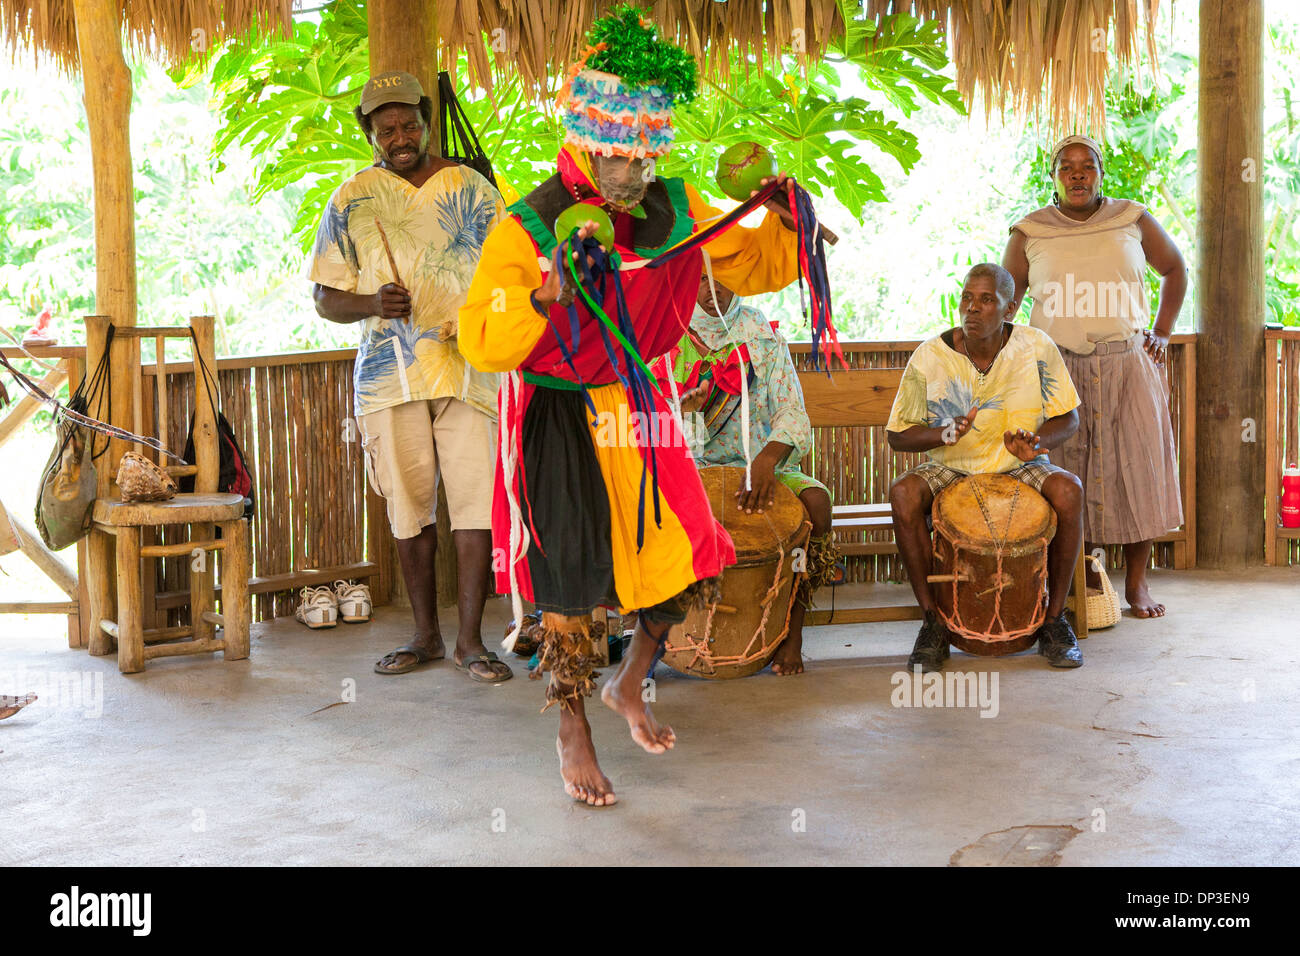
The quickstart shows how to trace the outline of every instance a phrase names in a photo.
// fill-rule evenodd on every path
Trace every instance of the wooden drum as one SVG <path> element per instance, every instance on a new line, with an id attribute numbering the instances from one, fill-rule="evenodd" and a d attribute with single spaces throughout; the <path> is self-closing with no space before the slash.
<path id="1" fill-rule="evenodd" d="M 700 474 L 714 515 L 733 537 L 738 563 L 723 570 L 720 599 L 704 608 L 691 609 L 682 625 L 669 632 L 663 662 L 681 673 L 711 679 L 741 678 L 757 672 L 768 664 L 787 632 L 790 612 L 795 596 L 794 548 L 806 549 L 810 528 L 800 499 L 784 486 L 777 484 L 774 506 L 749 515 L 737 509 L 734 496 L 744 481 L 744 468 L 721 466 L 701 469 Z"/>
<path id="2" fill-rule="evenodd" d="M 1032 646 L 1046 611 L 1047 550 L 1056 530 L 1056 514 L 1040 493 L 1009 475 L 970 475 L 944 489 L 935 499 L 932 510 L 935 574 L 930 576 L 940 616 L 952 633 L 952 644 L 969 653 L 985 657 L 1016 653 Z"/>

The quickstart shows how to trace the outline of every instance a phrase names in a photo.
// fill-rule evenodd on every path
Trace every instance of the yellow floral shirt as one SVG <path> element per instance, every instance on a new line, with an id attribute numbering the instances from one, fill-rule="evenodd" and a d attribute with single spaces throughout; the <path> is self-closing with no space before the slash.
<path id="1" fill-rule="evenodd" d="M 396 173 L 372 165 L 349 179 L 335 192 L 318 227 L 309 274 L 311 281 L 346 292 L 369 295 L 395 279 L 377 224 L 387 238 L 401 281 L 411 293 L 413 313 L 410 322 L 373 316 L 363 320 L 354 376 L 357 414 L 367 414 L 410 401 L 456 397 L 495 417 L 499 376 L 474 369 L 461 355 L 456 341 L 459 308 L 464 304 L 487 234 L 507 215 L 501 196 L 483 176 L 465 166 L 448 167 L 435 173 L 418 189 Z"/>
<path id="2" fill-rule="evenodd" d="M 954 350 L 940 334 L 921 343 L 908 361 L 887 425 L 889 431 L 900 432 L 914 426 L 938 427 L 978 407 L 973 427 L 953 445 L 942 445 L 927 452 L 933 460 L 965 474 L 1006 473 L 1024 463 L 1004 447 L 1003 432 L 1022 428 L 1035 433 L 1047 419 L 1068 413 L 1081 403 L 1055 342 L 1041 330 L 1026 325 L 1012 325 L 1012 334 L 986 374 L 980 374 L 967 356 Z"/>

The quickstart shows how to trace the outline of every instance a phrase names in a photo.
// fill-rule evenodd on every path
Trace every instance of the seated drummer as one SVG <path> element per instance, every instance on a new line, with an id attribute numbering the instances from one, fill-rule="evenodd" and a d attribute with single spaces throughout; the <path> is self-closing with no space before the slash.
<path id="1" fill-rule="evenodd" d="M 802 626 L 811 593 L 834 577 L 837 557 L 830 534 L 832 515 L 830 494 L 824 485 L 799 470 L 799 463 L 811 446 L 812 433 L 798 378 L 785 340 L 757 309 L 744 304 L 733 291 L 709 279 L 707 269 L 700 282 L 696 308 L 687 332 L 672 355 L 676 377 L 682 381 L 695 365 L 708 377 L 681 396 L 683 413 L 700 412 L 695 418 L 697 440 L 692 447 L 700 466 L 745 466 L 737 350 L 747 359 L 751 464 L 751 490 L 736 493 L 737 509 L 760 514 L 773 504 L 778 481 L 800 497 L 812 525 L 807 554 L 807 570 L 790 613 L 788 634 L 772 658 L 772 671 L 782 677 L 802 673 Z"/>
<path id="2" fill-rule="evenodd" d="M 1082 539 L 1082 485 L 1074 475 L 1048 462 L 1046 451 L 1066 441 L 1078 428 L 1078 397 L 1055 343 L 1037 328 L 1011 323 L 1015 312 L 1015 285 L 1011 274 L 998 265 L 986 263 L 971 268 L 964 281 L 960 303 L 961 325 L 923 342 L 909 359 L 887 425 L 890 447 L 899 452 L 927 452 L 930 459 L 902 475 L 891 485 L 890 496 L 896 541 L 925 620 L 907 665 L 928 672 L 940 670 L 949 655 L 950 632 L 938 615 L 928 575 L 932 572 L 932 544 L 926 520 L 936 494 L 965 475 L 999 473 L 1010 475 L 1039 491 L 1057 514 L 1057 530 L 1048 550 L 1048 604 L 1044 622 L 1037 632 L 1038 649 L 1052 667 L 1077 667 L 1083 663 L 1076 636 L 1062 613 Z"/>

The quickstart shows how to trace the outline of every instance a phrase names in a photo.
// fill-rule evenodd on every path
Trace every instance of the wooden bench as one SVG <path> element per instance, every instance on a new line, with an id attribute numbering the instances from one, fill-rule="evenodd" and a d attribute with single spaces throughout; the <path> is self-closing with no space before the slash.
<path id="1" fill-rule="evenodd" d="M 829 378 L 825 373 L 802 370 L 798 373 L 808 415 L 813 427 L 885 427 L 904 372 L 902 368 L 836 370 Z M 893 531 L 891 507 L 888 502 L 836 504 L 832 502 L 832 532 L 836 537 L 868 531 Z M 912 600 L 904 604 L 812 610 L 806 618 L 807 625 L 859 623 L 921 619 L 920 609 Z M 1086 600 L 1079 600 L 1077 595 L 1085 595 L 1085 563 L 1078 559 L 1074 573 L 1074 588 L 1066 606 L 1074 612 L 1076 634 L 1081 638 L 1087 637 Z M 888 541 L 838 541 L 838 547 L 845 556 L 898 554 L 893 538 Z"/>

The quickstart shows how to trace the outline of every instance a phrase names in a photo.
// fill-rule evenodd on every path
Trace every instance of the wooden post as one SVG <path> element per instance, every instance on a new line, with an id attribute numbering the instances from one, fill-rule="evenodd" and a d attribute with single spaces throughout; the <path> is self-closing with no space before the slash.
<path id="1" fill-rule="evenodd" d="M 222 523 L 223 537 L 227 544 L 222 556 L 223 592 L 222 608 L 224 652 L 222 657 L 226 661 L 243 660 L 249 657 L 251 643 L 250 632 L 251 612 L 247 583 L 251 576 L 251 559 L 248 522 L 246 518 Z M 233 582 L 242 582 L 242 586 L 236 586 Z"/>
<path id="2" fill-rule="evenodd" d="M 194 491 L 200 494 L 216 492 L 219 478 L 219 451 L 213 402 L 216 398 L 214 381 L 213 394 L 209 392 L 201 364 L 206 363 L 212 375 L 216 376 L 215 359 L 214 319 L 210 316 L 195 316 L 190 320 L 193 332 L 194 424 L 195 460 L 198 470 L 195 476 Z M 194 628 L 194 641 L 208 641 L 214 638 L 214 626 L 202 613 L 213 610 L 217 554 L 205 553 L 202 557 L 202 570 L 196 571 L 191 563 L 189 576 L 190 602 L 190 624 Z M 192 541 L 209 540 L 214 536 L 214 525 L 210 523 L 191 524 L 190 537 Z M 240 572 L 248 576 L 247 567 Z"/>
<path id="3" fill-rule="evenodd" d="M 1264 445 L 1267 454 L 1265 479 L 1265 564 L 1271 566 L 1283 563 L 1278 557 L 1278 532 L 1281 476 L 1277 463 L 1282 457 L 1280 450 L 1281 437 L 1278 428 L 1278 339 L 1266 335 L 1263 368 L 1266 407 L 1264 433 Z"/>
<path id="4" fill-rule="evenodd" d="M 1265 559 L 1260 500 L 1264 485 L 1262 348 L 1264 343 L 1264 245 L 1262 225 L 1263 148 L 1262 119 L 1263 0 L 1201 0 L 1198 129 L 1198 248 L 1199 268 L 1197 330 L 1197 446 L 1196 561 L 1205 568 L 1227 569 L 1258 565 Z"/>
<path id="5" fill-rule="evenodd" d="M 86 587 L 90 612 L 86 645 L 91 656 L 103 656 L 113 652 L 112 638 L 100 627 L 101 621 L 116 621 L 116 577 L 115 542 L 112 535 L 93 526 L 86 540 Z M 87 375 L 92 376 L 106 350 L 106 331 L 109 320 L 107 316 L 93 315 L 85 317 L 87 344 Z M 110 496 L 113 474 L 106 454 L 96 463 L 96 495 L 101 498 Z M 88 412 L 94 418 L 105 420 L 108 416 L 109 401 L 106 392 L 102 392 L 88 405 Z M 93 435 L 89 441 L 92 449 L 101 436 Z"/>
<path id="6" fill-rule="evenodd" d="M 435 155 L 439 154 L 439 107 L 437 93 L 437 56 L 438 50 L 436 10 L 436 0 L 369 0 L 367 7 L 370 70 L 372 75 L 397 70 L 409 72 L 418 79 L 424 91 L 434 102 L 434 118 L 429 151 Z"/>
<path id="7" fill-rule="evenodd" d="M 136 253 L 134 227 L 134 198 L 129 133 L 132 81 L 121 49 L 122 25 L 120 0 L 74 0 L 73 5 L 92 157 L 96 264 L 96 307 L 101 319 L 95 332 L 88 318 L 86 367 L 92 375 L 105 351 L 104 327 L 109 319 L 119 327 L 136 324 Z M 111 641 L 100 626 L 100 620 L 115 620 L 115 542 L 109 534 L 93 529 L 87 542 L 87 590 L 90 598 L 91 620 L 88 648 L 92 655 L 111 653 Z M 132 380 L 139 367 L 139 343 L 134 339 L 126 342 L 126 361 L 111 370 L 111 424 L 129 428 L 134 420 Z M 108 496 L 119 459 L 126 448 L 123 442 L 113 439 L 106 454 L 96 462 L 99 497 Z M 99 405 L 90 409 L 92 415 L 104 419 L 109 405 L 107 394 Z"/>
<path id="8" fill-rule="evenodd" d="M 140 528 L 128 526 L 119 528 L 116 539 L 117 591 L 117 633 L 119 670 L 123 673 L 135 673 L 144 670 L 143 624 L 140 603 L 141 594 L 139 579 L 141 571 L 140 542 Z"/>

